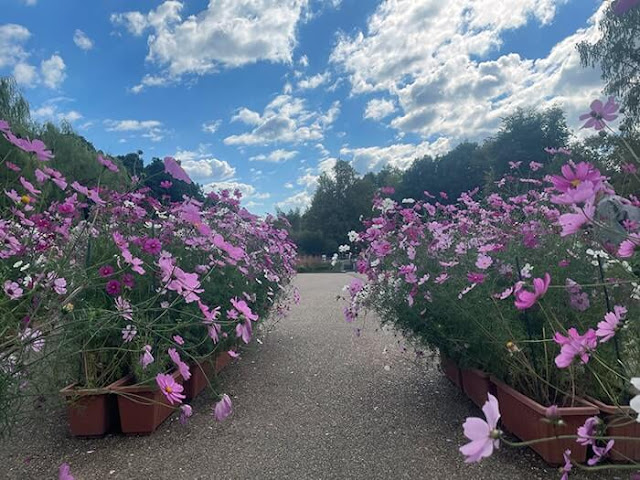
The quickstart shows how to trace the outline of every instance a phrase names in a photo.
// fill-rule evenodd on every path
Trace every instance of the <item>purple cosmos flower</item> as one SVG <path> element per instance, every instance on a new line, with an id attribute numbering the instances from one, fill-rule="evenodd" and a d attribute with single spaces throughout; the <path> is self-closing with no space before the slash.
<path id="1" fill-rule="evenodd" d="M 192 408 L 190 405 L 185 404 L 180 407 L 180 415 L 179 420 L 182 425 L 186 425 L 187 424 L 187 420 L 191 417 L 193 413 Z"/>
<path id="2" fill-rule="evenodd" d="M 174 334 L 173 339 L 177 344 L 182 346 L 185 343 L 183 338 L 179 335 L 175 335 Z"/>
<path id="3" fill-rule="evenodd" d="M 563 237 L 577 233 L 583 226 L 589 224 L 595 216 L 595 207 L 592 202 L 587 203 L 581 208 L 573 206 L 575 213 L 567 213 L 560 216 L 558 220 L 559 225 L 562 227 L 561 236 Z"/>
<path id="4" fill-rule="evenodd" d="M 54 290 L 57 294 L 62 295 L 66 294 L 67 292 L 67 284 L 66 279 L 62 278 L 58 278 L 54 280 L 53 285 Z"/>
<path id="5" fill-rule="evenodd" d="M 557 332 L 554 335 L 554 341 L 561 346 L 561 352 L 555 359 L 556 366 L 559 368 L 566 368 L 571 365 L 575 357 L 579 357 L 584 364 L 588 363 L 590 356 L 590 352 L 596 348 L 597 344 L 597 338 L 596 333 L 593 329 L 589 329 L 584 335 L 580 335 L 575 328 L 569 328 L 567 337 Z"/>
<path id="6" fill-rule="evenodd" d="M 598 187 L 606 177 L 602 176 L 599 170 L 591 164 L 585 162 L 581 162 L 575 165 L 571 162 L 561 167 L 562 176 L 558 175 L 553 175 L 547 178 L 553 184 L 554 188 L 560 192 L 565 193 L 576 188 L 581 184 L 585 182 L 590 182 Z"/>
<path id="7" fill-rule="evenodd" d="M 442 273 L 435 278 L 434 281 L 437 284 L 442 284 L 446 282 L 449 277 L 449 274 L 445 273 Z"/>
<path id="8" fill-rule="evenodd" d="M 601 447 L 596 445 L 592 445 L 592 449 L 594 454 L 594 456 L 587 461 L 588 465 L 593 466 L 600 462 L 610 451 L 614 445 L 615 441 L 612 439 L 607 442 L 605 446 Z"/>
<path id="9" fill-rule="evenodd" d="M 187 364 L 181 360 L 179 353 L 177 352 L 175 348 L 169 348 L 168 351 L 169 356 L 174 363 L 178 369 L 180 374 L 184 380 L 188 380 L 191 376 L 190 370 Z"/>
<path id="10" fill-rule="evenodd" d="M 20 172 L 21 170 L 21 168 L 12 162 L 8 161 L 5 161 L 5 166 L 11 170 L 15 172 Z"/>
<path id="11" fill-rule="evenodd" d="M 241 338 L 245 344 L 249 344 L 251 339 L 252 333 L 251 322 L 247 320 L 247 322 L 237 324 L 235 329 L 237 338 Z"/>
<path id="12" fill-rule="evenodd" d="M 221 399 L 221 400 L 216 403 L 214 407 L 214 416 L 217 421 L 221 421 L 225 420 L 228 416 L 232 414 L 233 410 L 232 404 L 231 400 L 227 394 L 224 394 Z"/>
<path id="13" fill-rule="evenodd" d="M 622 15 L 626 13 L 630 10 L 640 5 L 640 0 L 618 0 L 614 6 L 613 10 L 616 15 Z"/>
<path id="14" fill-rule="evenodd" d="M 589 445 L 593 445 L 595 441 L 594 437 L 596 433 L 596 429 L 600 423 L 600 419 L 595 416 L 587 419 L 583 425 L 577 429 L 577 437 L 576 442 L 584 446 Z"/>
<path id="15" fill-rule="evenodd" d="M 499 407 L 497 399 L 492 395 L 488 393 L 488 400 L 482 408 L 486 421 L 476 417 L 467 418 L 463 426 L 465 436 L 471 441 L 459 449 L 462 454 L 466 457 L 465 462 L 468 463 L 478 462 L 483 458 L 489 457 L 493 452 L 494 448 L 498 448 L 501 433 L 497 428 L 498 421 L 500 417 Z"/>
<path id="16" fill-rule="evenodd" d="M 114 271 L 115 271 L 113 267 L 109 265 L 105 265 L 105 266 L 100 267 L 98 271 L 100 276 L 104 278 L 106 278 L 112 275 L 113 275 Z"/>
<path id="17" fill-rule="evenodd" d="M 173 405 L 175 403 L 180 404 L 186 397 L 182 393 L 184 389 L 183 386 L 176 382 L 172 375 L 159 373 L 156 377 L 156 382 L 159 388 L 165 396 L 169 403 Z"/>
<path id="18" fill-rule="evenodd" d="M 188 184 L 193 183 L 187 174 L 180 165 L 174 158 L 170 157 L 165 157 L 164 162 L 165 172 L 174 178 L 183 181 Z"/>
<path id="19" fill-rule="evenodd" d="M 140 362 L 142 366 L 143 370 L 147 368 L 147 366 L 154 362 L 154 358 L 152 354 L 151 353 L 152 347 L 149 345 L 145 345 L 142 350 L 143 350 L 143 354 L 141 355 Z"/>
<path id="20" fill-rule="evenodd" d="M 98 155 L 97 160 L 99 163 L 109 170 L 113 172 L 118 172 L 119 170 L 117 166 L 110 160 L 107 158 L 102 157 L 102 155 Z"/>
<path id="21" fill-rule="evenodd" d="M 10 126 L 8 122 L 4 120 L 0 120 L 0 132 L 5 133 L 9 133 L 10 131 Z"/>
<path id="22" fill-rule="evenodd" d="M 162 245 L 160 241 L 156 238 L 147 238 L 143 241 L 142 248 L 143 251 L 152 255 L 158 255 L 162 250 Z"/>
<path id="23" fill-rule="evenodd" d="M 23 290 L 18 283 L 14 282 L 10 280 L 6 280 L 3 286 L 5 294 L 11 299 L 14 300 L 19 299 L 23 294 Z"/>
<path id="24" fill-rule="evenodd" d="M 568 480 L 569 476 L 570 471 L 571 472 L 573 465 L 570 458 L 571 452 L 571 450 L 567 449 L 563 454 L 563 455 L 565 462 L 564 466 L 563 466 L 561 471 L 563 474 L 560 480 Z"/>
<path id="25" fill-rule="evenodd" d="M 529 164 L 530 169 L 535 172 L 536 171 L 540 170 L 544 165 L 541 163 L 533 161 L 532 160 Z"/>
<path id="26" fill-rule="evenodd" d="M 520 310 L 524 310 L 533 306 L 547 291 L 551 281 L 551 276 L 546 272 L 544 278 L 534 278 L 533 282 L 534 292 L 530 292 L 521 288 L 514 294 L 516 298 L 515 303 L 516 308 Z"/>
<path id="27" fill-rule="evenodd" d="M 619 257 L 624 258 L 629 258 L 633 256 L 636 249 L 640 247 L 640 233 L 631 233 L 628 239 L 624 240 L 620 245 L 617 253 Z"/>
<path id="28" fill-rule="evenodd" d="M 493 263 L 493 259 L 489 256 L 484 254 L 479 254 L 476 263 L 475 262 L 476 267 L 482 270 L 485 270 L 490 267 Z"/>
<path id="29" fill-rule="evenodd" d="M 160 187 L 166 189 L 168 189 L 172 187 L 172 183 L 171 181 L 167 181 L 165 180 L 160 182 Z"/>
<path id="30" fill-rule="evenodd" d="M 65 463 L 64 463 L 60 465 L 59 470 L 58 480 L 75 480 L 71 473 L 69 464 Z"/>
<path id="31" fill-rule="evenodd" d="M 240 353 L 239 355 L 235 350 L 228 350 L 227 353 L 231 358 L 236 359 L 240 357 Z"/>
<path id="32" fill-rule="evenodd" d="M 133 275 L 129 273 L 125 273 L 122 277 L 122 284 L 126 287 L 130 289 L 133 289 L 135 285 L 135 280 Z"/>
<path id="33" fill-rule="evenodd" d="M 106 292 L 111 296 L 116 296 L 120 294 L 121 292 L 121 285 L 119 281 L 117 280 L 110 280 L 106 285 Z"/>
<path id="34" fill-rule="evenodd" d="M 607 103 L 603 104 L 601 100 L 597 99 L 592 102 L 590 107 L 591 111 L 580 116 L 580 121 L 587 120 L 587 121 L 582 128 L 593 128 L 596 130 L 600 130 L 604 129 L 606 125 L 605 121 L 610 122 L 616 119 L 618 115 L 615 114 L 620 106 L 614 102 L 614 97 L 609 97 Z"/>
<path id="35" fill-rule="evenodd" d="M 470 283 L 477 284 L 481 284 L 485 281 L 486 277 L 486 275 L 481 273 L 475 272 L 468 272 L 467 274 L 467 278 Z"/>
<path id="36" fill-rule="evenodd" d="M 255 315 L 250 308 L 244 300 L 239 300 L 238 298 L 234 298 L 230 300 L 233 307 L 247 318 L 248 320 L 257 321 L 259 317 L 256 313 Z"/>
<path id="37" fill-rule="evenodd" d="M 615 336 L 615 334 L 619 327 L 620 322 L 623 320 L 627 312 L 626 308 L 620 305 L 616 305 L 613 312 L 609 312 L 604 316 L 604 320 L 597 324 L 596 336 L 600 338 L 600 343 L 606 342 Z"/>
<path id="38" fill-rule="evenodd" d="M 129 343 L 130 342 L 134 339 L 137 334 L 137 331 L 134 325 L 128 324 L 126 327 L 121 330 L 122 336 L 122 338 L 125 343 Z"/>
<path id="39" fill-rule="evenodd" d="M 125 299 L 125 298 L 118 296 L 115 301 L 116 308 L 122 317 L 127 320 L 132 321 L 132 317 L 133 311 L 132 307 L 128 300 Z"/>

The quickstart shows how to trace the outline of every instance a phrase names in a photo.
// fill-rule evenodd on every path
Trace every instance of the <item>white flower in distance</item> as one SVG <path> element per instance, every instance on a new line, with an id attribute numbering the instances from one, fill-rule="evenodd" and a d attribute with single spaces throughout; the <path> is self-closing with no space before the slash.
<path id="1" fill-rule="evenodd" d="M 640 394 L 634 397 L 630 402 L 630 406 L 633 410 L 639 414 L 636 421 L 640 423 Z M 634 387 L 639 391 L 640 391 L 640 377 L 633 377 L 635 378 L 631 378 L 631 382 Z"/>
<path id="2" fill-rule="evenodd" d="M 359 234 L 355 231 L 351 230 L 348 234 L 349 241 L 352 243 L 358 240 L 359 238 Z"/>
<path id="3" fill-rule="evenodd" d="M 341 253 L 345 253 L 351 250 L 349 245 L 340 245 L 339 248 L 339 252 Z"/>
<path id="4" fill-rule="evenodd" d="M 413 204 L 415 203 L 415 199 L 411 198 L 404 198 L 402 201 L 403 204 Z"/>

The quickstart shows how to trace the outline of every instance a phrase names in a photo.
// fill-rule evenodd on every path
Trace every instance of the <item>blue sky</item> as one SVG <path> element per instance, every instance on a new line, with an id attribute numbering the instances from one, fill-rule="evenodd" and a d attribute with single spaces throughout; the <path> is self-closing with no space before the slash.
<path id="1" fill-rule="evenodd" d="M 41 121 L 67 120 L 98 148 L 115 155 L 142 149 L 146 161 L 155 156 L 176 155 L 194 179 L 208 188 L 235 186 L 246 192 L 246 204 L 258 213 L 308 205 L 320 173 L 330 170 L 336 158 L 349 159 L 360 173 L 379 170 L 388 164 L 405 169 L 416 156 L 442 154 L 464 139 L 479 140 L 495 132 L 501 118 L 519 107 L 560 105 L 566 110 L 571 126 L 601 88 L 598 71 L 581 69 L 574 46 L 578 40 L 593 39 L 604 7 L 602 0 L 313 0 L 54 0 L 3 0 L 0 27 L 0 75 L 14 74 L 31 105 L 34 118 Z"/>

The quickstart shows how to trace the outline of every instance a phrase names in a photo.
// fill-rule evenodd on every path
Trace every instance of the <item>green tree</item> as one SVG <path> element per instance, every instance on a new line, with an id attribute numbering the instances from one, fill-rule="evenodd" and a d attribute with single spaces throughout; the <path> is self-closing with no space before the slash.
<path id="1" fill-rule="evenodd" d="M 582 65 L 586 67 L 601 67 L 601 77 L 605 83 L 604 90 L 606 94 L 615 96 L 622 100 L 622 105 L 626 111 L 624 126 L 629 129 L 636 128 L 640 121 L 640 44 L 638 40 L 640 36 L 640 8 L 634 8 L 622 15 L 616 15 L 611 8 L 607 8 L 603 18 L 599 25 L 600 33 L 598 40 L 594 43 L 583 41 L 577 45 Z"/>

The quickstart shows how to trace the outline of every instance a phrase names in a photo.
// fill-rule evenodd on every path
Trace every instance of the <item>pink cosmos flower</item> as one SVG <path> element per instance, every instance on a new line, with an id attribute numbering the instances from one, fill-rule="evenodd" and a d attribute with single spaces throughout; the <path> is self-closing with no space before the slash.
<path id="1" fill-rule="evenodd" d="M 478 462 L 482 459 L 488 457 L 492 454 L 494 449 L 499 447 L 499 438 L 501 433 L 497 428 L 498 421 L 500 417 L 499 407 L 497 399 L 492 395 L 488 393 L 488 400 L 482 408 L 486 421 L 476 417 L 467 418 L 463 426 L 465 436 L 471 441 L 459 449 L 462 454 L 466 457 L 465 462 L 468 463 Z"/>
<path id="2" fill-rule="evenodd" d="M 75 480 L 71 473 L 70 467 L 68 463 L 64 463 L 60 465 L 59 469 L 58 480 Z"/>
<path id="3" fill-rule="evenodd" d="M 136 329 L 133 325 L 129 324 L 126 327 L 121 330 L 122 336 L 122 338 L 125 343 L 129 343 L 130 342 L 134 339 L 137 334 L 137 330 Z"/>
<path id="4" fill-rule="evenodd" d="M 185 343 L 183 338 L 179 335 L 174 335 L 172 338 L 177 344 L 182 346 Z"/>
<path id="5" fill-rule="evenodd" d="M 583 446 L 592 445 L 596 442 L 594 438 L 597 428 L 600 423 L 600 419 L 594 416 L 587 419 L 583 425 L 577 429 L 577 437 L 576 442 Z"/>
<path id="6" fill-rule="evenodd" d="M 172 186 L 172 182 L 170 181 L 166 181 L 166 180 L 160 182 L 160 187 L 166 189 L 170 189 Z"/>
<path id="7" fill-rule="evenodd" d="M 509 163 L 510 169 L 518 169 L 522 163 L 522 161 L 515 162 L 511 161 L 507 162 Z"/>
<path id="8" fill-rule="evenodd" d="M 98 155 L 97 160 L 98 162 L 109 170 L 113 172 L 118 172 L 119 170 L 118 168 L 110 159 L 102 157 L 102 155 Z"/>
<path id="9" fill-rule="evenodd" d="M 182 425 L 186 425 L 188 420 L 192 415 L 193 414 L 192 407 L 189 405 L 185 404 L 180 407 L 180 415 L 179 420 Z"/>
<path id="10" fill-rule="evenodd" d="M 131 304 L 124 298 L 119 296 L 115 301 L 115 306 L 119 313 L 123 318 L 127 320 L 132 321 L 132 317 L 133 311 Z"/>
<path id="11" fill-rule="evenodd" d="M 129 273 L 126 273 L 122 275 L 122 284 L 126 287 L 130 289 L 133 289 L 135 285 L 135 280 L 133 275 Z"/>
<path id="12" fill-rule="evenodd" d="M 467 278 L 470 283 L 477 284 L 481 284 L 485 281 L 486 277 L 486 275 L 481 273 L 475 272 L 468 272 L 467 274 Z"/>
<path id="13" fill-rule="evenodd" d="M 540 170 L 544 165 L 541 163 L 533 161 L 532 160 L 529 164 L 530 169 L 535 172 L 536 171 Z"/>
<path id="14" fill-rule="evenodd" d="M 142 248 L 143 251 L 152 255 L 158 255 L 162 250 L 162 245 L 160 241 L 156 238 L 146 238 L 143 243 Z"/>
<path id="15" fill-rule="evenodd" d="M 624 318 L 627 312 L 626 308 L 617 304 L 612 312 L 605 313 L 604 320 L 597 324 L 596 336 L 600 338 L 600 343 L 604 343 L 614 337 L 620 323 Z"/>
<path id="16" fill-rule="evenodd" d="M 114 271 L 115 271 L 113 267 L 109 265 L 105 265 L 105 266 L 100 267 L 98 271 L 100 276 L 104 278 L 106 278 L 112 275 L 113 275 Z"/>
<path id="17" fill-rule="evenodd" d="M 216 403 L 214 407 L 214 416 L 217 421 L 221 421 L 225 420 L 228 416 L 232 414 L 233 410 L 232 403 L 230 397 L 226 394 L 224 394 L 221 399 L 221 400 Z"/>
<path id="18" fill-rule="evenodd" d="M 632 9 L 640 5 L 640 0 L 618 0 L 614 6 L 613 10 L 616 15 L 622 15 L 626 13 Z"/>
<path id="19" fill-rule="evenodd" d="M 10 142 L 17 146 L 27 153 L 31 153 L 35 154 L 37 159 L 44 162 L 49 160 L 54 157 L 51 151 L 47 149 L 45 144 L 41 140 L 37 139 L 30 141 L 27 139 L 17 139 L 18 143 L 7 138 Z M 15 139 L 16 137 L 11 136 Z"/>
<path id="20" fill-rule="evenodd" d="M 236 359 L 240 357 L 240 355 L 234 350 L 228 350 L 227 353 L 231 358 Z"/>
<path id="21" fill-rule="evenodd" d="M 183 181 L 188 184 L 193 183 L 187 174 L 180 165 L 174 158 L 170 157 L 165 157 L 164 162 L 165 172 L 174 178 Z"/>
<path id="22" fill-rule="evenodd" d="M 184 380 L 188 380 L 191 376 L 190 370 L 187 364 L 181 360 L 179 353 L 174 348 L 170 348 L 168 351 L 169 356 L 174 363 L 178 369 L 180 374 Z"/>
<path id="23" fill-rule="evenodd" d="M 237 338 L 241 338 L 245 344 L 249 344 L 252 336 L 252 332 L 251 321 L 246 322 L 237 324 L 235 329 Z"/>
<path id="24" fill-rule="evenodd" d="M 614 102 L 614 97 L 610 97 L 605 105 L 598 99 L 593 101 L 590 107 L 591 111 L 584 114 L 579 117 L 580 120 L 587 120 L 587 121 L 582 128 L 593 128 L 596 130 L 603 130 L 606 126 L 605 120 L 607 122 L 615 120 L 619 116 L 615 114 L 620 106 Z"/>
<path id="25" fill-rule="evenodd" d="M 35 197 L 37 197 L 41 192 L 41 190 L 36 189 L 32 184 L 23 177 L 21 176 L 19 180 L 22 185 L 29 193 Z"/>
<path id="26" fill-rule="evenodd" d="M 567 337 L 556 331 L 553 338 L 555 342 L 561 346 L 560 354 L 555 359 L 555 363 L 558 368 L 566 368 L 571 365 L 575 357 L 579 357 L 583 364 L 588 363 L 590 356 L 590 352 L 596 348 L 597 344 L 597 338 L 596 333 L 593 329 L 589 329 L 584 335 L 580 335 L 575 328 L 569 328 Z"/>
<path id="27" fill-rule="evenodd" d="M 12 162 L 8 161 L 5 161 L 5 166 L 9 169 L 15 172 L 20 172 L 21 170 L 21 168 Z"/>
<path id="28" fill-rule="evenodd" d="M 154 362 L 154 358 L 152 354 L 151 353 L 152 347 L 149 345 L 145 345 L 142 350 L 143 350 L 143 354 L 141 355 L 140 362 L 144 371 L 150 364 Z"/>
<path id="29" fill-rule="evenodd" d="M 628 239 L 624 240 L 620 245 L 617 253 L 619 257 L 624 258 L 629 258 L 633 256 L 636 249 L 640 247 L 640 233 L 631 233 Z"/>
<path id="30" fill-rule="evenodd" d="M 110 280 L 106 285 L 106 291 L 109 295 L 114 296 L 118 296 L 121 292 L 121 285 L 119 281 L 117 280 Z"/>
<path id="31" fill-rule="evenodd" d="M 156 382 L 159 388 L 171 405 L 175 403 L 181 404 L 186 397 L 182 393 L 184 389 L 183 386 L 176 382 L 172 375 L 159 373 L 156 377 Z"/>
<path id="32" fill-rule="evenodd" d="M 629 163 L 623 163 L 621 166 L 621 170 L 626 173 L 631 174 L 636 174 L 638 171 L 637 167 L 633 164 Z"/>
<path id="33" fill-rule="evenodd" d="M 66 279 L 62 278 L 58 278 L 54 280 L 53 285 L 54 290 L 57 294 L 62 295 L 66 294 L 67 292 L 67 284 Z"/>
<path id="34" fill-rule="evenodd" d="M 610 451 L 614 445 L 615 441 L 616 440 L 610 439 L 605 446 L 601 447 L 594 444 L 593 443 L 592 448 L 594 456 L 587 461 L 589 466 L 593 466 L 600 462 Z"/>
<path id="35" fill-rule="evenodd" d="M 561 471 L 563 474 L 560 480 L 568 480 L 569 476 L 570 471 L 571 472 L 573 465 L 570 458 L 571 454 L 571 450 L 567 449 L 563 454 L 564 459 L 565 463 Z"/>
<path id="36" fill-rule="evenodd" d="M 595 205 L 589 201 L 581 208 L 573 206 L 575 213 L 567 213 L 560 216 L 558 220 L 559 225 L 562 227 L 561 236 L 563 237 L 577 233 L 583 226 L 589 224 L 595 216 Z"/>
<path id="37" fill-rule="evenodd" d="M 476 263 L 475 262 L 476 267 L 482 270 L 485 270 L 490 267 L 493 263 L 493 259 L 489 256 L 484 254 L 479 254 Z"/>
<path id="38" fill-rule="evenodd" d="M 12 130 L 10 130 L 10 126 L 8 122 L 4 120 L 0 120 L 0 132 L 4 133 L 8 133 Z"/>
<path id="39" fill-rule="evenodd" d="M 446 282 L 449 277 L 449 274 L 445 273 L 442 273 L 435 278 L 434 281 L 437 284 L 442 284 Z"/>
<path id="40" fill-rule="evenodd" d="M 505 289 L 503 292 L 494 294 L 493 296 L 498 299 L 503 300 L 507 298 L 513 293 L 514 289 L 515 288 L 512 287 Z"/>
<path id="41" fill-rule="evenodd" d="M 234 298 L 230 300 L 230 301 L 234 308 L 246 317 L 248 320 L 257 321 L 259 317 L 256 313 L 255 315 L 250 308 L 244 300 L 239 300 L 238 298 Z"/>
<path id="42" fill-rule="evenodd" d="M 521 288 L 516 292 L 515 297 L 516 297 L 515 304 L 516 308 L 520 310 L 524 310 L 533 306 L 547 291 L 551 281 L 551 276 L 546 272 L 544 278 L 534 278 L 533 280 L 534 292 L 530 292 Z"/>
<path id="43" fill-rule="evenodd" d="M 553 175 L 547 178 L 552 183 L 556 190 L 565 193 L 576 188 L 581 184 L 585 182 L 589 182 L 597 186 L 606 178 L 602 176 L 598 169 L 591 164 L 585 162 L 581 162 L 575 165 L 571 162 L 561 167 L 562 176 L 558 175 Z"/>
<path id="44" fill-rule="evenodd" d="M 3 286 L 5 294 L 12 300 L 19 299 L 23 294 L 23 290 L 18 283 L 14 282 L 10 280 L 6 280 Z"/>

